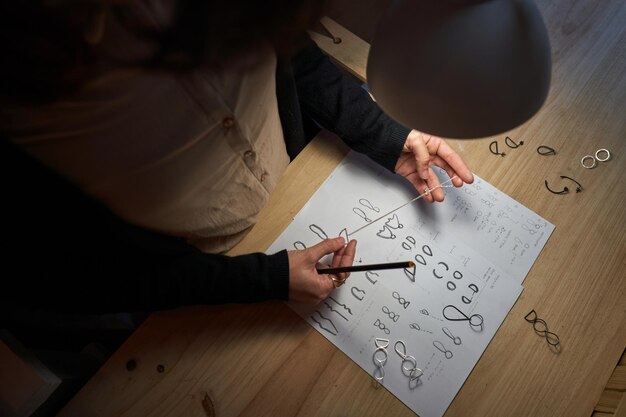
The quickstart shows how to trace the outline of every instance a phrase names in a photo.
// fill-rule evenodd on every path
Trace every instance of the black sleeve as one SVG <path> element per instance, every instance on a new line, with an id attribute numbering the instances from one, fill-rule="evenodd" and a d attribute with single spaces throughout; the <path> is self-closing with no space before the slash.
<path id="1" fill-rule="evenodd" d="M 1 140 L 2 188 L 5 202 L 2 206 L 2 234 L 3 238 L 2 265 L 4 269 L 0 302 L 23 308 L 58 311 L 99 313 L 110 312 L 149 311 L 187 305 L 234 302 L 253 302 L 271 299 L 288 299 L 288 260 L 286 251 L 270 255 L 257 253 L 234 257 L 206 254 L 177 238 L 159 234 L 129 224 L 6 140 Z"/>
<path id="2" fill-rule="evenodd" d="M 356 80 L 336 67 L 314 42 L 309 39 L 307 45 L 292 59 L 293 71 L 302 112 L 311 117 L 323 127 L 338 134 L 352 149 L 365 154 L 378 163 L 393 172 L 410 129 L 394 121 L 381 110 Z"/>

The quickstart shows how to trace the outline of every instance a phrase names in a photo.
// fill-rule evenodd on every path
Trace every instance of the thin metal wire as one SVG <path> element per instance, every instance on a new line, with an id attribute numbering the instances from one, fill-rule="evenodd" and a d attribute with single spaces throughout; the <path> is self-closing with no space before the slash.
<path id="1" fill-rule="evenodd" d="M 451 186 L 445 186 L 444 184 L 451 182 L 454 178 L 458 178 L 458 176 L 453 176 L 439 185 L 429 189 L 424 193 L 409 201 L 400 206 L 381 216 L 375 219 L 361 227 L 357 229 L 352 232 L 348 233 L 349 237 L 356 233 L 371 225 L 395 212 L 408 205 L 420 199 L 429 194 L 436 189 L 441 188 L 446 188 Z"/>

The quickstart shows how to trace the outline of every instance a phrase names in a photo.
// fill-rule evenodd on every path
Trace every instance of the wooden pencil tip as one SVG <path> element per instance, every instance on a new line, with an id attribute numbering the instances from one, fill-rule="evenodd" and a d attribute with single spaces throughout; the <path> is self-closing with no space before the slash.
<path id="1" fill-rule="evenodd" d="M 414 262 L 410 261 L 408 263 L 410 268 L 413 268 L 415 266 Z"/>

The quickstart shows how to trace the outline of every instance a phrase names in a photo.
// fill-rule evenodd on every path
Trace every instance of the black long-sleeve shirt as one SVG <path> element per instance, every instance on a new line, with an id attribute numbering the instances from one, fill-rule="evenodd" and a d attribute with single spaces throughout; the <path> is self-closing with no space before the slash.
<path id="1" fill-rule="evenodd" d="M 4 250 L 2 257 L 4 275 L 0 298 L 3 304 L 25 308 L 58 311 L 89 312 L 151 311 L 187 305 L 238 302 L 254 302 L 272 299 L 288 299 L 289 268 L 286 250 L 270 255 L 256 253 L 233 257 L 204 253 L 180 239 L 152 232 L 125 222 L 107 208 L 3 138 L 2 142 L 2 191 L 5 196 L 2 211 Z M 310 120 L 337 134 L 352 148 L 367 155 L 392 171 L 409 131 L 384 114 L 355 80 L 340 70 L 310 41 L 293 59 L 279 61 L 276 74 L 279 111 L 288 152 L 292 158 L 306 145 L 304 123 Z"/>

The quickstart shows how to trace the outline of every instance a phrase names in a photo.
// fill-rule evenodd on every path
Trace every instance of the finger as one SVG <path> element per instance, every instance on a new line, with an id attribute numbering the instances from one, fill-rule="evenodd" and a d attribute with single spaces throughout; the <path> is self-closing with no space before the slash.
<path id="1" fill-rule="evenodd" d="M 417 139 L 414 139 L 411 143 L 411 149 L 416 163 L 417 171 L 420 177 L 425 180 L 429 179 L 430 172 L 429 170 L 430 154 L 424 141 L 421 137 Z"/>
<path id="2" fill-rule="evenodd" d="M 312 261 L 317 261 L 326 255 L 334 252 L 342 248 L 344 245 L 345 240 L 341 237 L 336 238 L 324 240 L 306 250 Z"/>
<path id="3" fill-rule="evenodd" d="M 349 243 L 348 245 L 344 247 L 341 251 L 342 253 L 339 257 L 339 261 L 338 266 L 349 266 L 353 265 L 354 260 L 356 251 L 356 247 L 357 241 L 353 239 Z"/>
<path id="4" fill-rule="evenodd" d="M 436 174 L 431 170 L 431 174 L 427 182 L 428 188 L 431 190 L 429 194 L 431 195 L 433 200 L 438 202 L 442 202 L 445 198 L 445 194 L 443 190 L 440 186 L 440 182 Z"/>
<path id="5" fill-rule="evenodd" d="M 436 155 L 432 160 L 432 165 L 438 166 L 440 168 L 444 170 L 452 181 L 453 184 L 457 187 L 464 185 L 462 180 L 446 161 Z"/>
<path id="6" fill-rule="evenodd" d="M 443 140 L 441 140 L 436 151 L 436 155 L 448 164 L 455 173 L 455 175 L 458 175 L 463 182 L 470 184 L 473 182 L 474 178 L 472 173 L 463 160 L 453 148 Z M 459 183 L 455 182 L 455 186 Z"/>

